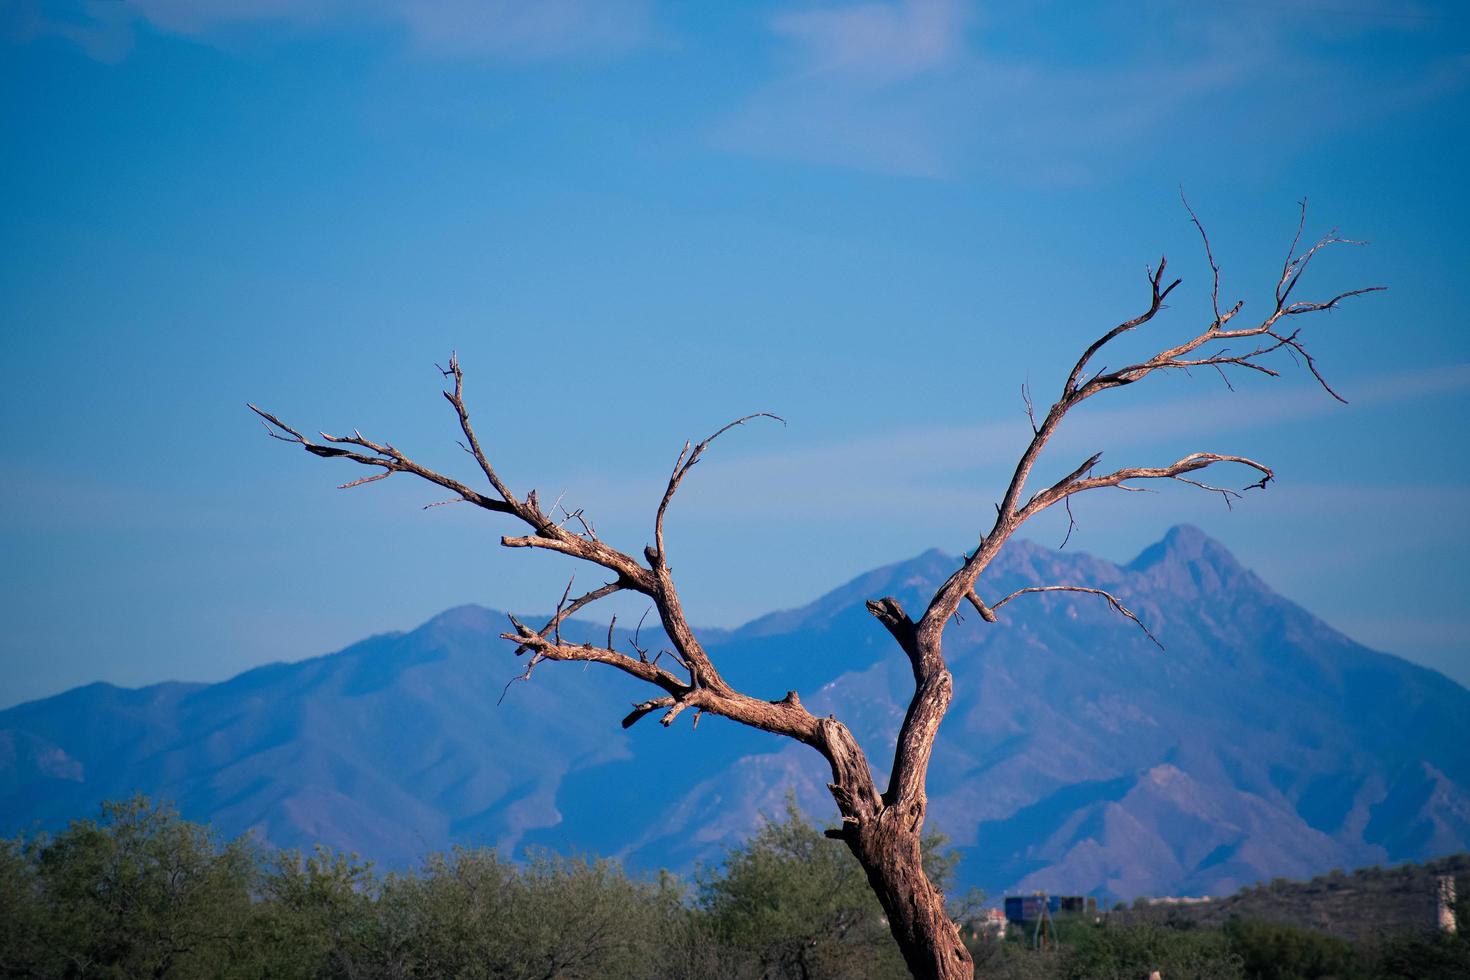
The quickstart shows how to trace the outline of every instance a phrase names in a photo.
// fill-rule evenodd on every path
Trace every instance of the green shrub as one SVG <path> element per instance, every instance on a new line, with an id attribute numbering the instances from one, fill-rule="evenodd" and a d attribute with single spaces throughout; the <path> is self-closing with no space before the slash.
<path id="1" fill-rule="evenodd" d="M 1215 930 L 1181 929 L 1151 924 L 1111 927 L 1104 924 L 1074 933 L 1063 952 L 1060 975 L 1071 980 L 1141 980 L 1157 969 L 1163 978 L 1190 978 L 1194 980 L 1239 980 L 1246 976 L 1241 959 L 1226 936 Z"/>
<path id="2" fill-rule="evenodd" d="M 238 947 L 242 924 L 250 917 L 253 855 L 243 842 L 219 847 L 206 828 L 180 820 L 175 812 L 139 798 L 103 805 L 101 821 L 76 821 L 55 837 L 9 842 L 0 851 L 0 919 L 0 963 L 8 975 L 65 978 L 177 977 L 217 975 L 214 964 L 229 962 Z"/>
<path id="3" fill-rule="evenodd" d="M 1233 920 L 1225 926 L 1224 932 L 1244 963 L 1246 975 L 1255 980 L 1334 980 L 1363 976 L 1354 948 L 1344 940 L 1316 932 L 1280 924 Z"/>

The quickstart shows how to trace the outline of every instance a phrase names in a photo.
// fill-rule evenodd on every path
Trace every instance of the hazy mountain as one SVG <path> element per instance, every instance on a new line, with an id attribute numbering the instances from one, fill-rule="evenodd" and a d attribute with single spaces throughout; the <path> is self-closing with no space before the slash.
<path id="1" fill-rule="evenodd" d="M 1439 674 L 1363 648 L 1274 592 L 1200 531 L 1181 526 L 1126 566 L 1016 541 L 982 580 L 981 593 L 994 597 L 1027 584 L 1089 584 L 1111 589 L 1150 625 L 1163 651 L 1093 595 L 1053 594 L 1018 598 L 993 626 L 970 616 L 947 634 L 957 694 L 933 758 L 930 817 L 965 853 L 961 879 L 993 889 L 1041 887 L 1116 895 L 1224 892 L 1266 876 L 1307 876 L 1330 868 L 1432 857 L 1470 848 L 1470 692 Z M 625 733 L 617 723 L 641 690 L 610 670 L 548 663 L 497 701 L 519 666 L 501 640 L 502 614 L 462 606 L 408 633 L 373 637 L 326 658 L 259 668 L 217 685 L 165 684 L 134 691 L 98 684 L 0 712 L 0 833 L 92 814 L 99 800 L 144 790 L 233 835 L 251 829 L 279 846 L 327 843 L 397 866 L 454 843 L 594 849 L 648 868 L 714 859 L 793 789 L 814 816 L 831 817 L 822 761 L 808 749 L 712 719 L 666 731 L 650 720 Z M 910 561 L 872 571 L 803 608 L 771 614 L 707 641 L 729 679 L 772 699 L 795 687 L 814 712 L 836 712 L 857 731 L 878 770 L 884 770 L 913 680 L 906 662 L 863 608 L 864 599 L 894 594 L 913 612 L 959 559 L 932 550 Z"/>

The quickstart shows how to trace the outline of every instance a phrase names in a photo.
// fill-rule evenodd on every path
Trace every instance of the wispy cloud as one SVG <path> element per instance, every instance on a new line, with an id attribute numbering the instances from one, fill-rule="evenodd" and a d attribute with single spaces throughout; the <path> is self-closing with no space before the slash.
<path id="1" fill-rule="evenodd" d="M 973 15 L 967 0 L 897 0 L 812 9 L 804 8 L 777 14 L 767 24 L 772 34 L 782 40 L 787 58 L 786 74 L 756 91 L 747 103 L 719 123 L 711 133 L 717 145 L 737 152 L 933 178 L 949 171 L 954 148 L 947 145 L 945 93 L 966 87 L 962 69 L 969 56 L 965 36 Z M 936 78 L 961 70 L 960 79 L 936 86 Z"/>
<path id="2" fill-rule="evenodd" d="M 114 63 L 125 57 L 133 48 L 133 32 L 130 24 L 135 14 L 122 4 L 88 1 L 81 4 L 61 5 L 47 3 L 42 0 L 15 0 L 11 4 L 0 5 L 0 37 L 12 42 L 25 43 L 47 37 L 59 37 L 74 44 L 93 59 L 106 63 Z"/>
<path id="3" fill-rule="evenodd" d="M 863 86 L 881 85 L 947 65 L 963 51 L 962 35 L 971 15 L 963 0 L 901 0 L 895 3 L 868 2 L 845 7 L 796 10 L 776 15 L 769 24 L 774 33 L 791 41 L 797 50 L 799 72 L 809 75 L 841 75 Z"/>
<path id="4" fill-rule="evenodd" d="M 1014 419 L 971 426 L 924 427 L 863 436 L 829 445 L 736 456 L 718 454 L 701 464 L 697 490 L 687 491 L 680 503 L 683 517 L 719 522 L 770 521 L 773 500 L 803 499 L 823 502 L 817 512 L 802 511 L 801 520 L 840 523 L 875 519 L 899 510 L 933 513 L 979 513 L 988 509 L 1031 433 L 1019 408 Z M 1090 404 L 1078 411 L 1048 447 L 1048 460 L 1065 470 L 1105 445 L 1111 452 L 1160 444 L 1187 435 L 1200 439 L 1199 449 L 1229 450 L 1207 442 L 1226 433 L 1268 428 L 1342 409 L 1320 390 L 1303 385 L 1287 390 L 1216 394 L 1130 408 L 1109 408 Z M 1367 378 L 1342 385 L 1356 407 L 1383 406 L 1470 389 L 1470 362 Z M 640 520 L 659 490 L 656 479 L 620 480 L 589 474 L 564 476 L 577 505 L 588 504 L 598 516 L 614 521 Z M 1169 462 L 1151 459 L 1115 460 L 1120 465 Z"/>
<path id="5" fill-rule="evenodd" d="M 1470 76 L 1463 56 L 1415 60 L 1410 74 L 1384 85 L 1384 64 L 1339 61 L 1304 42 L 1332 43 L 1373 31 L 1427 31 L 1440 21 L 1417 8 L 1408 17 L 1367 2 L 1325 19 L 1307 5 L 1263 4 L 1236 10 L 1191 4 L 1140 3 L 1147 31 L 1116 30 L 1089 54 L 1065 56 L 1044 47 L 996 39 L 1020 21 L 1074 16 L 1070 8 L 992 11 L 998 24 L 981 25 L 980 8 L 968 0 L 896 0 L 817 8 L 802 6 L 769 19 L 769 37 L 786 57 L 784 72 L 762 85 L 711 129 L 719 147 L 746 154 L 907 176 L 950 177 L 984 172 L 1045 182 L 1079 182 L 1136 157 L 1139 147 L 1188 147 L 1196 134 L 1216 145 L 1252 135 L 1268 124 L 1293 141 L 1403 106 L 1405 100 L 1425 101 L 1463 90 Z"/>
<path id="6" fill-rule="evenodd" d="M 395 25 L 404 32 L 415 51 L 434 56 L 526 61 L 586 54 L 620 52 L 636 46 L 649 37 L 650 13 L 648 0 L 537 0 L 533 4 L 514 0 L 130 0 L 126 4 L 88 0 L 81 6 L 26 0 L 9 17 L 11 34 L 24 38 L 51 35 L 66 37 L 100 60 L 117 60 L 131 48 L 134 28 L 139 21 L 165 32 L 202 38 L 235 27 L 276 25 L 306 33 L 358 26 Z"/>
<path id="7" fill-rule="evenodd" d="M 623 51 L 638 45 L 648 35 L 648 8 L 642 0 L 538 0 L 533 4 L 514 0 L 392 0 L 390 13 L 404 22 L 418 47 L 432 53 L 468 56 L 485 55 L 518 58 L 543 58 L 593 52 Z"/>

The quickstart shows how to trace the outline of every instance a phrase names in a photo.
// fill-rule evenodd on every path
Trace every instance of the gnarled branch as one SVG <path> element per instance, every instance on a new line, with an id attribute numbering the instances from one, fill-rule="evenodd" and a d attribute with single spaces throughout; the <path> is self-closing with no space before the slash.
<path id="1" fill-rule="evenodd" d="M 522 672 L 510 681 L 529 679 L 536 665 L 548 660 L 605 664 L 661 689 L 664 694 L 638 706 L 624 721 L 626 727 L 658 707 L 668 708 L 663 720 L 666 725 L 688 708 L 717 715 L 814 745 L 847 780 L 868 772 L 865 758 L 858 766 L 850 757 L 861 754 L 845 728 L 824 726 L 805 709 L 794 691 L 779 700 L 765 701 L 739 692 L 724 680 L 695 635 L 684 614 L 666 556 L 664 525 L 669 505 L 687 475 L 717 437 L 756 418 L 781 419 L 770 413 L 755 413 L 730 422 L 699 443 L 684 445 L 655 514 L 655 545 L 644 549 L 646 564 L 600 540 L 585 521 L 580 534 L 565 527 L 582 512 L 568 512 L 559 523 L 544 513 L 534 489 L 518 499 L 491 461 L 473 425 L 464 397 L 464 375 L 456 355 L 440 373 L 453 381 L 443 395 L 456 413 L 467 453 L 472 456 L 493 492 L 488 493 L 417 463 L 390 444 L 375 442 L 356 431 L 347 438 L 322 434 L 322 442 L 313 441 L 272 414 L 251 405 L 273 438 L 297 444 L 316 457 L 339 458 L 382 471 L 348 484 L 353 487 L 405 472 L 454 493 L 454 499 L 513 517 L 529 528 L 529 534 L 502 536 L 502 547 L 548 549 L 601 567 L 615 574 L 614 580 L 573 599 L 569 582 L 553 616 L 537 631 L 512 617 L 512 630 L 501 635 L 516 644 L 516 654 L 531 653 Z M 561 626 L 572 616 L 594 602 L 620 591 L 634 591 L 650 598 L 687 678 L 677 677 L 634 643 L 636 658 L 613 650 L 611 626 L 607 646 L 567 643 L 561 638 Z M 868 774 L 869 786 L 848 786 L 853 799 L 877 799 Z"/>

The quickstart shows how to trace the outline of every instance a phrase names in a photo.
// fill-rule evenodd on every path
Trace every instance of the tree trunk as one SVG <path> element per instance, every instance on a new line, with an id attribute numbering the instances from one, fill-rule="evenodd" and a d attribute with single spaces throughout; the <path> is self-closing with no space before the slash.
<path id="1" fill-rule="evenodd" d="M 931 883 L 923 869 L 918 822 L 904 813 L 901 808 L 890 807 L 883 810 L 874 824 L 847 838 L 885 912 L 892 933 L 915 980 L 973 980 L 974 964 L 954 922 L 947 915 L 944 897 Z"/>

